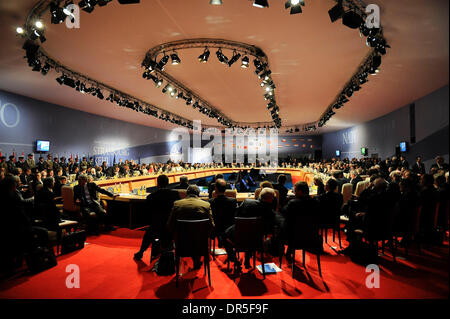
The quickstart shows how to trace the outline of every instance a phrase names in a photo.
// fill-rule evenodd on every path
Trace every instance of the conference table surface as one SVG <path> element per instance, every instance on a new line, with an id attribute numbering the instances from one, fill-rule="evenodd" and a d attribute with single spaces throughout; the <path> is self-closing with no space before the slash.
<path id="1" fill-rule="evenodd" d="M 99 186 L 105 189 L 117 189 L 120 184 L 120 190 L 115 194 L 119 196 L 114 199 L 106 195 L 100 194 L 100 199 L 119 203 L 128 204 L 128 227 L 133 229 L 135 217 L 133 206 L 142 205 L 145 201 L 149 193 L 145 193 L 145 195 L 137 195 L 136 190 L 154 187 L 157 185 L 157 178 L 160 174 L 147 175 L 95 181 Z M 251 167 L 238 168 L 234 167 L 232 168 L 221 168 L 181 171 L 183 172 L 164 173 L 169 179 L 170 184 L 178 183 L 181 176 L 187 176 L 188 180 L 192 180 L 214 176 L 220 173 L 222 174 L 237 173 L 242 170 L 251 170 Z M 264 167 L 260 168 L 254 168 L 265 174 L 274 174 L 272 173 L 289 174 L 294 179 L 298 181 L 304 181 L 311 185 L 313 184 L 314 173 L 305 171 L 304 169 L 296 168 L 275 168 Z M 236 197 L 237 201 L 241 202 L 247 199 L 254 199 L 254 192 L 243 193 L 237 192 Z M 201 193 L 200 198 L 204 200 L 209 200 L 207 193 Z M 310 191 L 312 196 L 316 196 L 315 191 Z M 294 195 L 290 189 L 288 196 Z"/>

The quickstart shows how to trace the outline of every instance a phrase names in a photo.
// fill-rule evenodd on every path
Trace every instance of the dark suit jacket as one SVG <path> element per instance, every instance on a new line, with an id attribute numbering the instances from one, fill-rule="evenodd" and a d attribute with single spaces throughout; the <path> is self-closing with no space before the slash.
<path id="1" fill-rule="evenodd" d="M 320 220 L 321 224 L 325 225 L 329 225 L 334 223 L 339 220 L 340 213 L 343 202 L 343 198 L 342 194 L 333 192 L 327 192 L 317 197 L 320 204 Z"/>
<path id="2" fill-rule="evenodd" d="M 263 221 L 266 234 L 267 233 L 272 233 L 274 228 L 275 220 L 275 213 L 272 207 L 273 205 L 259 200 L 249 199 L 245 199 L 239 207 L 236 214 L 236 217 L 261 217 Z"/>
<path id="3" fill-rule="evenodd" d="M 97 191 L 108 196 L 113 197 L 114 195 L 108 191 L 99 187 L 98 185 L 92 182 L 91 183 L 87 183 L 88 190 L 92 201 L 98 201 Z M 89 205 L 85 202 L 84 189 L 85 188 L 80 185 L 76 185 L 73 190 L 74 192 L 74 202 L 79 199 L 81 207 L 85 207 Z"/>
<path id="4" fill-rule="evenodd" d="M 352 193 L 354 193 L 356 189 L 357 185 L 358 182 L 363 181 L 361 177 L 359 176 L 361 175 L 357 175 L 355 178 L 350 181 L 350 183 L 351 183 L 353 187 L 352 189 Z"/>
<path id="5" fill-rule="evenodd" d="M 53 231 L 57 230 L 60 219 L 60 214 L 56 205 L 54 201 L 55 195 L 53 192 L 45 188 L 44 188 L 37 192 L 34 200 L 35 208 L 37 212 L 39 217 L 43 219 L 44 223 L 44 227 L 48 229 Z"/>
<path id="6" fill-rule="evenodd" d="M 288 239 L 295 231 L 296 218 L 299 216 L 303 216 L 307 215 L 311 217 L 315 222 L 318 227 L 319 219 L 319 201 L 308 196 L 307 197 L 297 198 L 297 197 L 289 201 L 282 211 L 282 213 L 285 219 L 284 224 L 282 230 L 282 238 Z"/>
<path id="7" fill-rule="evenodd" d="M 146 199 L 146 203 L 149 214 L 148 223 L 150 226 L 152 231 L 157 235 L 159 235 L 166 231 L 166 227 L 169 216 L 173 207 L 174 202 L 180 199 L 178 191 L 165 188 L 159 188 L 153 193 L 148 195 Z"/>
<path id="8" fill-rule="evenodd" d="M 220 234 L 224 232 L 227 228 L 234 224 L 234 219 L 236 212 L 237 204 L 238 206 L 236 198 L 231 198 L 224 195 L 220 195 L 215 198 L 209 200 L 211 206 L 213 217 L 216 227 L 216 232 Z"/>
<path id="9" fill-rule="evenodd" d="M 420 163 L 420 166 L 416 161 L 412 166 L 412 171 L 417 174 L 421 174 L 422 175 L 426 173 L 425 167 L 424 163 Z"/>
<path id="10" fill-rule="evenodd" d="M 286 203 L 287 198 L 288 190 L 284 185 L 281 185 L 277 183 L 273 185 L 274 189 L 278 190 L 280 195 L 279 201 L 280 207 L 283 207 Z"/>
<path id="11" fill-rule="evenodd" d="M 180 183 L 173 189 L 186 189 L 190 186 L 189 185 L 188 183 Z"/>

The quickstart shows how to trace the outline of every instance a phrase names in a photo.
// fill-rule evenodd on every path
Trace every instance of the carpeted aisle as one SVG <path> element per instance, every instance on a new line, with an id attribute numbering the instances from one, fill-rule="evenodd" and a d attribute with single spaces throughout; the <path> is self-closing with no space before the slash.
<path id="1" fill-rule="evenodd" d="M 290 268 L 284 259 L 281 273 L 269 275 L 263 281 L 261 275 L 251 270 L 244 270 L 242 275 L 235 278 L 233 274 L 226 271 L 226 256 L 218 256 L 211 264 L 212 287 L 208 287 L 203 268 L 198 271 L 191 271 L 191 259 L 187 258 L 183 260 L 182 268 L 183 276 L 177 289 L 175 285 L 174 276 L 157 276 L 149 266 L 150 252 L 145 253 L 143 261 L 137 262 L 132 259 L 134 253 L 138 250 L 143 232 L 137 230 L 119 229 L 113 232 L 96 237 L 89 237 L 85 248 L 76 252 L 58 257 L 58 266 L 33 276 L 23 273 L 0 282 L 0 298 L 112 298 L 116 299 L 127 298 L 218 298 L 229 299 L 250 298 L 279 299 L 302 298 L 310 299 L 321 298 L 331 299 L 338 298 L 449 298 L 448 246 L 424 249 L 421 256 L 413 248 L 407 260 L 399 259 L 394 264 L 389 250 L 380 259 L 381 276 L 379 288 L 368 289 L 365 284 L 366 276 L 365 267 L 352 263 L 348 257 L 338 255 L 329 245 L 325 244 L 326 255 L 321 257 L 323 279 L 319 277 L 315 255 L 307 254 L 306 263 L 307 272 L 302 268 L 301 253 L 297 251 L 295 279 Z M 80 270 L 80 288 L 67 289 L 66 284 L 67 273 L 65 268 L 71 264 L 78 265 Z M 330 235 L 327 243 L 338 246 L 332 240 Z M 404 256 L 401 248 L 399 256 Z M 278 259 L 273 259 L 276 264 Z"/>

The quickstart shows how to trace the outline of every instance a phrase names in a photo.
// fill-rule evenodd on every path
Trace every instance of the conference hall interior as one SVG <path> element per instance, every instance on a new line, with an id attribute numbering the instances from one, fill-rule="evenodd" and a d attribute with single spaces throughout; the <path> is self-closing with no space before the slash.
<path id="1" fill-rule="evenodd" d="M 130 299 L 269 300 L 294 302 L 313 299 L 449 299 L 449 2 L 445 0 L 121 0 L 1 0 L 0 13 L 0 299 Z"/>

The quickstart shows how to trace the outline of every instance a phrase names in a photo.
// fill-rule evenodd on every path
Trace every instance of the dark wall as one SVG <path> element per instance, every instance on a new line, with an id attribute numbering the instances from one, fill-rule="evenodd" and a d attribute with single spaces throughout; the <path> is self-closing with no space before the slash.
<path id="1" fill-rule="evenodd" d="M 50 154 L 69 157 L 71 153 L 83 156 L 96 156 L 96 160 L 103 160 L 112 161 L 115 154 L 116 160 L 120 158 L 136 159 L 169 154 L 171 143 L 166 142 L 169 131 L 160 129 L 137 125 L 75 110 L 3 91 L 0 91 L 0 149 L 3 154 L 11 155 L 14 150 L 17 155 L 30 153 L 35 151 L 35 143 L 37 139 L 50 141 Z"/>
<path id="2" fill-rule="evenodd" d="M 322 147 L 325 158 L 335 157 L 335 150 L 341 150 L 341 157 L 358 158 L 362 157 L 360 147 L 368 147 L 370 156 L 377 154 L 382 158 L 393 156 L 399 143 L 403 141 L 410 142 L 411 133 L 410 118 L 410 104 L 374 120 L 340 131 L 324 134 Z M 421 155 L 428 169 L 435 156 L 443 155 L 448 163 L 449 149 L 449 87 L 446 86 L 414 102 L 415 116 L 415 129 L 416 143 L 410 143 L 408 152 L 404 154 L 412 165 L 417 155 Z"/>

